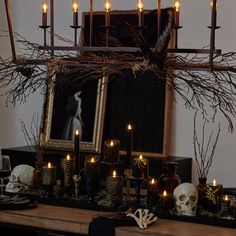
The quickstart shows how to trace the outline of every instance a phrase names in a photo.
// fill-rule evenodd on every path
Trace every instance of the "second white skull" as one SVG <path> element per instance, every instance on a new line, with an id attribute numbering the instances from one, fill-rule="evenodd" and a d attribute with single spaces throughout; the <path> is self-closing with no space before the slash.
<path id="1" fill-rule="evenodd" d="M 176 210 L 179 215 L 194 216 L 196 216 L 197 205 L 198 201 L 198 191 L 195 185 L 194 185 L 190 183 L 182 183 L 175 188 L 173 193 L 176 203 Z"/>

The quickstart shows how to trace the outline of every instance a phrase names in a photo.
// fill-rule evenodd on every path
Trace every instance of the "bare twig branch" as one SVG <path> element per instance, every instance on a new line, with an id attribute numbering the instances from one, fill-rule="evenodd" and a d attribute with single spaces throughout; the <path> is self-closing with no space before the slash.
<path id="1" fill-rule="evenodd" d="M 213 134 L 213 129 L 211 132 L 206 145 L 205 147 L 205 130 L 206 120 L 205 120 L 203 125 L 201 143 L 199 140 L 197 133 L 196 122 L 197 112 L 196 110 L 194 117 L 194 132 L 193 137 L 194 153 L 196 165 L 196 167 L 199 178 L 207 178 L 209 171 L 210 168 L 212 164 L 215 151 L 221 129 L 220 128 L 220 122 L 218 125 L 218 130 L 214 142 L 212 142 Z M 212 145 L 211 151 L 210 149 L 210 145 Z"/>

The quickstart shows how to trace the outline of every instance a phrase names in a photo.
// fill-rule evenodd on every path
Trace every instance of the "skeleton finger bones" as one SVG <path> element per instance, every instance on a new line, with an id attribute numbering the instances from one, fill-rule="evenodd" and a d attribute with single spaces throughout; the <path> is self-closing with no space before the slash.
<path id="1" fill-rule="evenodd" d="M 141 229 L 147 228 L 148 225 L 156 221 L 157 221 L 158 218 L 152 213 L 147 209 L 142 209 L 141 208 L 137 209 L 134 213 L 130 213 L 126 215 L 129 217 L 130 217 L 134 218 L 138 225 Z"/>

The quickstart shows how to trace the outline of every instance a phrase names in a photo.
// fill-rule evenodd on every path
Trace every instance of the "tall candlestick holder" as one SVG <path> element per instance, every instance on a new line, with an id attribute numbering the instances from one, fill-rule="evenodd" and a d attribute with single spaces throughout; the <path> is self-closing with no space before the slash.
<path id="1" fill-rule="evenodd" d="M 48 45 L 47 44 L 47 36 L 46 38 L 47 29 L 51 26 L 47 25 L 47 24 L 48 23 L 44 24 L 40 26 L 39 26 L 42 30 L 43 28 L 44 36 L 44 46 Z"/>
<path id="2" fill-rule="evenodd" d="M 143 11 L 140 12 L 139 10 L 138 17 L 138 24 L 137 29 L 139 30 L 139 34 L 142 35 L 143 34 L 144 24 L 144 16 Z"/>
<path id="3" fill-rule="evenodd" d="M 78 33 L 78 29 L 82 28 L 81 27 L 80 25 L 71 25 L 70 27 L 74 29 L 74 46 L 78 46 L 77 40 L 78 36 L 77 38 Z"/>
<path id="4" fill-rule="evenodd" d="M 175 31 L 175 49 L 178 49 L 178 33 L 179 29 L 183 28 L 183 26 L 175 25 L 172 27 Z"/>

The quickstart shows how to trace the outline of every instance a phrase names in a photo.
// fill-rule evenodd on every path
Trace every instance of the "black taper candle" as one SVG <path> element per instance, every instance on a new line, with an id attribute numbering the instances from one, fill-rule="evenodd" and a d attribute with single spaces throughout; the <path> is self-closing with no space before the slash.
<path id="1" fill-rule="evenodd" d="M 79 130 L 76 130 L 75 134 L 74 145 L 74 174 L 77 175 L 79 174 L 80 168 L 80 135 Z"/>
<path id="2" fill-rule="evenodd" d="M 47 26 L 47 12 L 42 12 L 42 26 L 45 27 Z"/>
<path id="3" fill-rule="evenodd" d="M 76 11 L 77 12 L 73 12 L 73 27 L 77 28 L 78 26 L 78 12 Z"/>
<path id="4" fill-rule="evenodd" d="M 132 154 L 132 139 L 133 133 L 132 126 L 129 124 L 127 128 L 128 133 L 127 142 L 127 155 L 126 168 L 129 169 L 131 168 Z"/>

